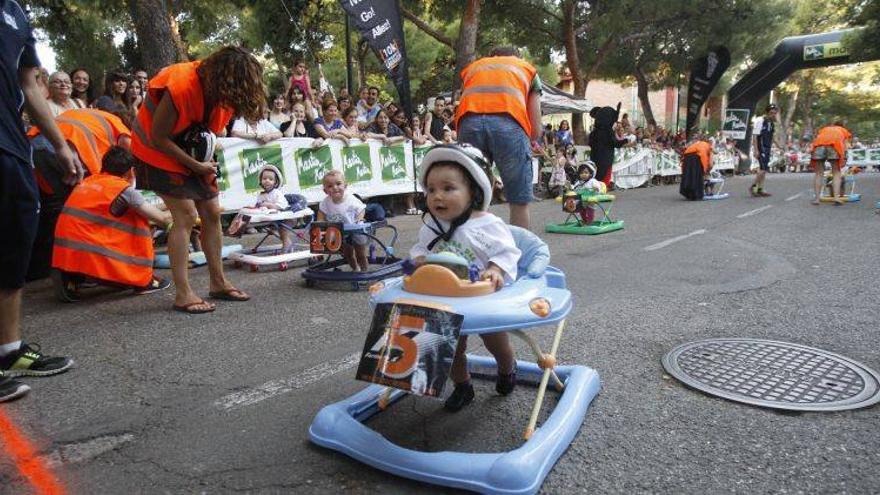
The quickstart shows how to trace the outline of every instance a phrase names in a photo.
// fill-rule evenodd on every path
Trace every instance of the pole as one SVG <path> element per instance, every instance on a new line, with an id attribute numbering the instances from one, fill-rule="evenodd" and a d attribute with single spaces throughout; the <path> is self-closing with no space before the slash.
<path id="1" fill-rule="evenodd" d="M 349 95 L 354 96 L 353 78 L 350 35 L 350 22 L 349 17 L 346 12 L 345 17 L 345 35 L 346 57 L 346 66 L 347 86 Z"/>

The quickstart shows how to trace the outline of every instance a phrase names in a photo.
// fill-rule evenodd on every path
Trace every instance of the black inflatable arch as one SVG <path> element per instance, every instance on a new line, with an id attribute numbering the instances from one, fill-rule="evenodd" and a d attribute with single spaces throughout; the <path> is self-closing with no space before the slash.
<path id="1" fill-rule="evenodd" d="M 751 143 L 752 128 L 751 117 L 755 116 L 756 103 L 796 70 L 848 64 L 863 60 L 847 52 L 841 41 L 844 35 L 854 32 L 854 28 L 818 34 L 788 37 L 781 40 L 775 49 L 773 56 L 763 61 L 744 75 L 727 93 L 727 105 L 728 113 L 732 110 L 740 116 L 745 115 L 746 132 L 744 139 L 737 139 L 737 147 L 748 156 Z M 724 118 L 727 122 L 729 114 Z"/>

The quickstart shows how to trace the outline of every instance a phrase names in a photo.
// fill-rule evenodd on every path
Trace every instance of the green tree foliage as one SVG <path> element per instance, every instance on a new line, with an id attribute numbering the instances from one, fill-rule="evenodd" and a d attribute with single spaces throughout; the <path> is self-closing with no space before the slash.
<path id="1" fill-rule="evenodd" d="M 858 26 L 863 28 L 859 33 L 845 40 L 851 53 L 857 53 L 862 60 L 873 60 L 880 59 L 880 0 L 862 0 L 852 2 L 847 11 L 847 19 L 852 26 Z"/>

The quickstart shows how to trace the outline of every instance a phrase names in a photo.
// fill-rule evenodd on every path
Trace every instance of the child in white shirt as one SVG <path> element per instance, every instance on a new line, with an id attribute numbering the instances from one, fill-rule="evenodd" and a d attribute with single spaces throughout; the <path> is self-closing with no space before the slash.
<path id="1" fill-rule="evenodd" d="M 591 160 L 580 165 L 578 172 L 578 180 L 573 184 L 572 189 L 576 191 L 586 190 L 601 193 L 605 188 L 603 183 L 595 179 L 595 166 Z"/>
<path id="2" fill-rule="evenodd" d="M 322 179 L 323 189 L 327 196 L 320 202 L 317 220 L 322 221 L 341 222 L 345 224 L 353 224 L 363 222 L 366 209 L 366 205 L 353 195 L 346 194 L 347 185 L 343 173 L 338 170 L 331 170 L 326 173 Z M 343 244 L 343 256 L 354 271 L 368 271 L 369 265 L 367 253 L 368 243 L 368 238 L 361 234 L 351 235 L 351 243 L 355 245 Z"/>
<path id="3" fill-rule="evenodd" d="M 263 190 L 258 196 L 255 208 L 263 208 L 273 211 L 280 211 L 288 209 L 289 205 L 281 189 L 283 182 L 283 176 L 278 168 L 272 165 L 265 165 L 261 170 L 259 176 L 260 184 Z M 286 228 L 279 228 L 279 234 L 282 240 L 282 250 L 285 252 L 289 251 L 293 244 L 291 233 Z"/>
<path id="4" fill-rule="evenodd" d="M 427 196 L 428 216 L 420 230 L 417 243 L 409 253 L 418 265 L 422 263 L 429 252 L 451 251 L 474 263 L 480 271 L 482 279 L 491 281 L 497 290 L 517 278 L 517 264 L 521 254 L 509 229 L 500 218 L 486 211 L 491 200 L 492 186 L 481 165 L 485 163 L 478 149 L 465 145 L 443 145 L 432 148 L 425 156 L 421 165 L 420 183 Z M 495 356 L 498 367 L 496 390 L 503 395 L 511 393 L 516 383 L 514 354 L 506 332 L 480 335 L 487 349 Z M 457 411 L 471 402 L 475 396 L 467 368 L 467 337 L 461 335 L 452 366 L 451 375 L 456 387 L 445 403 L 446 410 Z"/>

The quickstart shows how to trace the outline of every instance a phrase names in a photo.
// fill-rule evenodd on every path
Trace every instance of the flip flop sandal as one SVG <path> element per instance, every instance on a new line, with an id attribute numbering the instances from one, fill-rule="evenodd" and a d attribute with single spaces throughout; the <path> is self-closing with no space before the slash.
<path id="1" fill-rule="evenodd" d="M 241 302 L 250 300 L 250 296 L 246 294 L 242 291 L 236 288 L 231 288 L 226 290 L 220 291 L 215 291 L 209 292 L 209 297 L 220 300 Z"/>
<path id="2" fill-rule="evenodd" d="M 216 307 L 207 303 L 203 299 L 198 301 L 183 305 L 173 305 L 173 310 L 183 312 L 189 314 L 202 314 L 212 312 L 216 309 Z M 200 305 L 207 305 L 200 309 L 194 308 Z"/>

